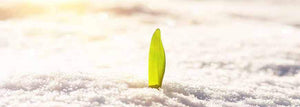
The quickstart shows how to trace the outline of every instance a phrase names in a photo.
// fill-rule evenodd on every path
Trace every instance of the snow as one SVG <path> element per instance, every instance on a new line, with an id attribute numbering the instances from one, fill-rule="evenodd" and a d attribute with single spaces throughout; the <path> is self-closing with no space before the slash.
<path id="1" fill-rule="evenodd" d="M 245 107 L 259 106 L 263 107 L 276 106 L 300 106 L 300 35 L 300 6 L 300 2 L 296 0 L 267 0 L 263 1 L 255 0 L 235 0 L 225 1 L 205 0 L 141 1 L 137 0 L 119 1 L 85 1 L 44 3 L 31 1 L 33 3 L 0 1 L 0 13 L 0 44 L 0 106 L 40 107 L 41 106 L 57 107 L 128 106 L 151 106 L 155 107 L 162 106 L 180 107 L 189 106 L 193 107 L 212 106 L 241 106 Z M 147 66 L 149 47 L 152 34 L 157 27 L 161 29 L 163 42 L 166 52 L 167 66 L 162 88 L 158 90 L 147 87 Z"/>

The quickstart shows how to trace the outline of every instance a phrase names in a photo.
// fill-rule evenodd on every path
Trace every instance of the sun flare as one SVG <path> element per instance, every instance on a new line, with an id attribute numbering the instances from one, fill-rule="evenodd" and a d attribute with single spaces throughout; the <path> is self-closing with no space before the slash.
<path id="1" fill-rule="evenodd" d="M 25 1 L 15 1 L 17 2 L 21 2 L 23 6 L 24 5 L 27 6 L 27 5 L 31 7 L 37 7 L 44 11 L 42 12 L 45 13 L 52 13 L 68 12 L 85 13 L 86 10 L 89 5 L 90 4 L 88 0 L 29 0 Z M 32 11 L 34 10 L 26 9 Z M 35 10 L 37 9 L 33 9 Z"/>
<path id="2" fill-rule="evenodd" d="M 67 3 L 71 3 L 81 1 L 83 0 L 28 0 L 29 3 L 45 4 L 54 4 Z"/>

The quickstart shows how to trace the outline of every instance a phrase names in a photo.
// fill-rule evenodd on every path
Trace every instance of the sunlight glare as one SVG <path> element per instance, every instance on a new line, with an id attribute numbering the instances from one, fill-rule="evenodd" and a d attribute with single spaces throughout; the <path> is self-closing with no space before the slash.
<path id="1" fill-rule="evenodd" d="M 64 3 L 77 2 L 82 0 L 27 0 L 31 3 L 44 4 L 54 4 L 52 3 L 57 4 Z"/>

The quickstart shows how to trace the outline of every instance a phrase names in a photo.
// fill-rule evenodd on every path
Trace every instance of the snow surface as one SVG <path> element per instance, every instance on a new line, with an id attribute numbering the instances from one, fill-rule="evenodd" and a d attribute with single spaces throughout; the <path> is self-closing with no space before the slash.
<path id="1" fill-rule="evenodd" d="M 222 106 L 233 107 L 237 106 L 241 107 L 254 106 L 268 107 L 273 106 L 300 106 L 300 6 L 300 2 L 296 0 L 236 0 L 226 1 L 204 0 L 142 1 L 124 0 L 100 1 L 80 1 L 70 3 L 66 2 L 47 3 L 37 2 L 30 3 L 1 1 L 0 12 L 0 106 L 43 107 L 64 107 L 68 106 L 73 107 L 80 106 L 84 107 L 103 106 L 150 106 L 157 107 L 161 106 L 182 107 L 188 106 L 199 107 Z M 147 62 L 150 42 L 152 34 L 157 27 L 161 28 L 163 43 L 166 51 L 167 65 L 163 86 L 160 90 L 147 88 Z"/>

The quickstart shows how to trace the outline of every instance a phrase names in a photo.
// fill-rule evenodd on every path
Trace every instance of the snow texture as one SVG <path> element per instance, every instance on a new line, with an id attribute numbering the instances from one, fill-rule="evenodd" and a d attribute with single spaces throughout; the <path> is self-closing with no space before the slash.
<path id="1" fill-rule="evenodd" d="M 137 106 L 204 107 L 218 106 L 231 107 L 254 107 L 300 106 L 300 2 L 296 0 L 230 0 L 226 1 L 204 0 L 145 1 L 136 0 L 122 1 L 117 0 L 107 1 L 86 1 L 45 3 L 34 0 L 30 3 L 1 1 L 0 10 L 0 106 L 27 107 L 75 107 L 114 106 L 118 107 Z M 150 42 L 152 34 L 157 27 L 161 29 L 163 42 L 166 52 L 167 66 L 162 88 L 158 90 L 147 87 L 147 65 Z"/>

